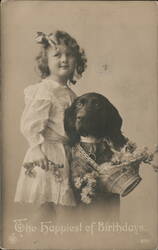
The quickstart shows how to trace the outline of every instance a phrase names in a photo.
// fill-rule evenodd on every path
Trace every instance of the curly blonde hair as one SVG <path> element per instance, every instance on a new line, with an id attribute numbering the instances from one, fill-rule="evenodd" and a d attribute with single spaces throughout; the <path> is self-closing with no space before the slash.
<path id="1" fill-rule="evenodd" d="M 51 46 L 51 43 L 58 45 L 62 42 L 69 48 L 70 48 L 74 55 L 76 59 L 76 68 L 77 78 L 80 78 L 85 70 L 87 65 L 87 59 L 84 50 L 80 48 L 80 47 L 75 39 L 70 36 L 67 32 L 56 30 L 58 31 L 49 34 L 48 36 L 41 32 L 37 32 L 38 36 L 41 38 L 36 40 L 42 45 L 39 53 L 37 57 L 36 58 L 37 65 L 40 75 L 41 79 L 45 78 L 50 75 L 50 70 L 48 64 L 48 50 Z M 69 81 L 73 84 L 77 83 L 76 82 L 75 78 L 74 73 L 70 76 Z"/>

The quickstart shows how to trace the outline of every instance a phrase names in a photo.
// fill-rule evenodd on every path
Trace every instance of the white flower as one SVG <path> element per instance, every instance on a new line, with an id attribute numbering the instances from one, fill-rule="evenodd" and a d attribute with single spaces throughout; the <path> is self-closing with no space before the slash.
<path id="1" fill-rule="evenodd" d="M 81 199 L 84 203 L 89 204 L 90 204 L 92 200 L 91 199 L 90 197 L 86 196 L 82 196 Z"/>
<path id="2" fill-rule="evenodd" d="M 78 190 L 81 186 L 82 184 L 82 179 L 80 177 L 76 177 L 74 180 L 75 186 Z"/>
<path id="3" fill-rule="evenodd" d="M 36 37 L 35 35 L 35 40 L 39 43 L 41 43 L 43 39 L 44 35 L 44 33 L 42 32 L 37 32 Z"/>
<path id="4" fill-rule="evenodd" d="M 124 148 L 122 149 L 125 149 L 126 153 L 127 152 L 133 153 L 137 148 L 137 147 L 136 143 L 132 142 L 133 141 L 128 141 Z"/>

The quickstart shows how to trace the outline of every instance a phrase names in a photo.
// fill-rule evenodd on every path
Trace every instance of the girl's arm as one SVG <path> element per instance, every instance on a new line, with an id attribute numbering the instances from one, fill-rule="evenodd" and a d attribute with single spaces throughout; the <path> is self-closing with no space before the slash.
<path id="1" fill-rule="evenodd" d="M 31 149 L 29 153 L 31 158 L 30 162 L 33 162 L 44 168 L 47 168 L 48 164 L 47 163 L 47 159 L 41 149 L 41 145 L 44 141 L 45 139 L 43 135 L 43 131 L 44 131 L 47 125 L 47 123 L 49 119 L 49 114 L 51 106 L 51 98 L 49 92 L 47 92 L 45 88 L 41 87 L 37 88 L 39 89 L 34 89 L 35 86 L 31 87 L 33 88 L 29 87 L 25 90 L 25 100 L 26 104 L 21 120 L 21 131 L 27 140 L 29 144 Z"/>

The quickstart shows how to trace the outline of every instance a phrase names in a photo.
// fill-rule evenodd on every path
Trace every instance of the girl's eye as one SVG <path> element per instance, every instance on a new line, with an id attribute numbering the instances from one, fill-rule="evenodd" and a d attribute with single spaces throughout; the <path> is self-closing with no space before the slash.
<path id="1" fill-rule="evenodd" d="M 56 57 L 59 57 L 60 55 L 60 53 L 57 53 L 52 56 Z"/>

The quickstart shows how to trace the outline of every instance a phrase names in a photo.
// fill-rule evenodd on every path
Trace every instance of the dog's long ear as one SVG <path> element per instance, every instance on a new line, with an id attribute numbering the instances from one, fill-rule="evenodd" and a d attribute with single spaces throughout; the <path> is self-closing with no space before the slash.
<path id="1" fill-rule="evenodd" d="M 71 146 L 75 145 L 78 141 L 79 143 L 80 138 L 79 134 L 77 132 L 75 127 L 76 113 L 76 100 L 75 100 L 70 107 L 65 110 L 64 119 L 64 125 L 65 131 L 67 135 L 69 138 L 69 142 Z"/>
<path id="2" fill-rule="evenodd" d="M 122 119 L 117 109 L 109 102 L 108 108 L 109 110 L 108 119 L 107 128 L 106 128 L 108 132 L 108 136 L 109 138 L 112 142 L 115 148 L 119 149 L 125 145 L 127 141 L 127 138 L 123 136 L 121 131 L 122 123 Z"/>

